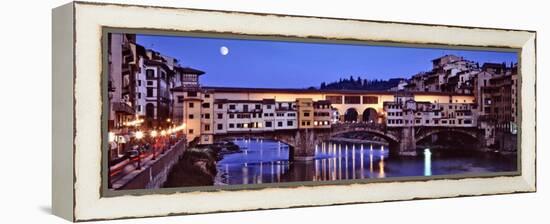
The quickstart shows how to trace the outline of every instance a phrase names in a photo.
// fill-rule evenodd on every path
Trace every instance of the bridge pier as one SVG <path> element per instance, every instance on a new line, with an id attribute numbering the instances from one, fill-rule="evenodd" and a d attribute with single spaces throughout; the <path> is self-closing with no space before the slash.
<path id="1" fill-rule="evenodd" d="M 314 130 L 310 129 L 302 129 L 304 130 L 299 130 L 295 132 L 294 140 L 290 146 L 289 160 L 293 161 L 296 160 L 305 161 L 314 159 L 316 139 L 316 135 Z"/>
<path id="2" fill-rule="evenodd" d="M 398 147 L 398 155 L 403 156 L 415 156 L 417 155 L 416 148 L 416 144 L 415 131 L 414 127 L 402 127 L 400 131 L 400 140 L 394 147 Z M 395 152 L 395 148 L 394 149 Z"/>

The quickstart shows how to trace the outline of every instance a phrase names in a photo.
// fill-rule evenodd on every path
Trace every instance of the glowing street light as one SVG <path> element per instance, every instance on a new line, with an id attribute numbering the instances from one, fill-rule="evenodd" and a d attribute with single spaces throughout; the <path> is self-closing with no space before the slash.
<path id="1" fill-rule="evenodd" d="M 158 139 L 155 140 L 157 141 L 154 140 L 154 144 L 155 143 L 152 148 L 153 150 L 153 155 L 152 160 L 155 160 L 156 158 L 156 150 L 157 146 L 156 142 L 159 142 L 158 141 Z M 154 138 L 158 135 L 157 131 L 156 130 L 152 130 L 154 131 L 151 131 L 150 136 Z"/>
<path id="2" fill-rule="evenodd" d="M 137 131 L 135 134 L 135 136 L 138 140 L 143 138 L 144 137 L 144 133 L 141 131 Z"/>
<path id="3" fill-rule="evenodd" d="M 115 141 L 115 137 L 116 137 L 114 133 L 113 132 L 109 132 L 108 135 L 108 142 L 110 143 L 108 149 L 108 166 L 111 167 L 112 153 L 112 145 Z M 109 187 L 112 187 L 111 178 L 111 176 L 109 172 L 108 179 L 108 183 Z M 118 147 L 117 145 L 117 149 L 118 150 Z M 117 151 L 117 153 L 119 152 Z"/>
<path id="4" fill-rule="evenodd" d="M 129 121 L 122 124 L 125 126 L 137 126 L 141 125 L 144 121 L 143 119 L 135 119 L 137 120 Z"/>
<path id="5" fill-rule="evenodd" d="M 141 168 L 141 151 L 138 146 L 138 162 L 137 169 L 140 170 Z M 136 140 L 137 138 L 139 142 L 144 136 L 144 133 L 141 131 L 137 131 L 135 134 Z"/>
<path id="6" fill-rule="evenodd" d="M 164 154 L 165 152 L 166 147 L 166 143 L 167 139 L 163 137 L 165 137 L 167 133 L 167 131 L 163 130 L 162 130 L 160 134 L 163 138 L 161 139 L 162 141 L 162 147 L 161 145 L 162 149 L 161 154 Z M 168 132 L 172 132 L 170 130 L 170 128 Z"/>
<path id="7" fill-rule="evenodd" d="M 115 134 L 113 132 L 109 132 L 108 135 L 108 141 L 112 143 L 113 142 L 115 141 Z"/>

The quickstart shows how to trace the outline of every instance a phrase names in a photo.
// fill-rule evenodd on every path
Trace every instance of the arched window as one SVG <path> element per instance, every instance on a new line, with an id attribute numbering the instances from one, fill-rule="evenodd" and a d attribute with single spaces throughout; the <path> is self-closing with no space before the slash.
<path id="1" fill-rule="evenodd" d="M 356 122 L 358 117 L 358 113 L 356 109 L 354 108 L 350 108 L 348 109 L 347 109 L 345 114 L 344 117 L 344 121 L 347 122 Z"/>
<path id="2" fill-rule="evenodd" d="M 373 108 L 368 108 L 364 110 L 362 117 L 364 122 L 371 123 L 377 123 L 378 121 L 378 116 L 377 111 Z"/>

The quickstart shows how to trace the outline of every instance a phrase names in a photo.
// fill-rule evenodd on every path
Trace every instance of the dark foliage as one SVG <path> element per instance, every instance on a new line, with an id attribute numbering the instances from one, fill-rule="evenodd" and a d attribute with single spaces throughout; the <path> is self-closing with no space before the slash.
<path id="1" fill-rule="evenodd" d="M 360 77 L 355 78 L 351 75 L 349 79 L 345 78 L 337 81 L 328 83 L 324 82 L 321 83 L 320 88 L 322 90 L 377 90 L 379 91 L 384 90 L 388 90 L 398 85 L 400 81 L 405 79 L 398 78 L 388 79 L 390 80 L 372 79 L 374 80 L 363 79 Z"/>
<path id="2" fill-rule="evenodd" d="M 202 186 L 209 186 L 214 184 L 214 179 L 216 175 L 217 171 L 216 167 L 217 153 L 215 150 L 204 148 L 194 148 L 186 151 L 177 163 L 172 169 L 167 178 L 167 180 L 164 184 L 164 187 L 169 187 Z M 204 167 L 197 164 L 199 163 L 204 163 Z"/>

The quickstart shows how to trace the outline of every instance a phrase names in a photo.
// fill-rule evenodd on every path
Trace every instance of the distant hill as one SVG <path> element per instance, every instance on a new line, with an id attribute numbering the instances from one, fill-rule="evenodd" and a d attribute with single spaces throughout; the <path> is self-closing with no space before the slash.
<path id="1" fill-rule="evenodd" d="M 319 89 L 324 90 L 375 90 L 379 91 L 388 90 L 394 87 L 397 87 L 400 81 L 406 79 L 398 78 L 393 78 L 388 80 L 374 79 L 370 80 L 366 79 L 363 79 L 360 77 L 355 78 L 351 75 L 350 78 L 344 78 L 337 81 L 328 83 L 322 82 Z"/>

